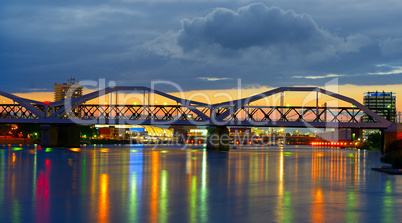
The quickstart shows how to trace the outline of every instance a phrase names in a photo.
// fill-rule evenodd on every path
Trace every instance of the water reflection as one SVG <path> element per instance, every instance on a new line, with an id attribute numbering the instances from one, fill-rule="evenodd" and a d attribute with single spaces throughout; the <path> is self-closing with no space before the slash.
<path id="1" fill-rule="evenodd" d="M 402 206 L 402 200 L 397 197 L 401 192 L 402 181 L 395 177 L 371 171 L 370 167 L 379 166 L 379 153 L 355 150 L 312 148 L 308 147 L 262 148 L 253 148 L 223 152 L 208 152 L 202 148 L 194 148 L 183 150 L 175 148 L 162 148 L 152 149 L 140 146 L 122 147 L 89 147 L 68 149 L 6 146 L 0 148 L 0 216 L 4 216 L 0 221 L 9 222 L 200 222 L 251 222 L 255 221 L 274 222 L 297 222 L 301 221 L 322 222 L 364 222 L 378 220 L 385 222 L 396 222 L 401 220 L 401 213 L 397 212 Z"/>

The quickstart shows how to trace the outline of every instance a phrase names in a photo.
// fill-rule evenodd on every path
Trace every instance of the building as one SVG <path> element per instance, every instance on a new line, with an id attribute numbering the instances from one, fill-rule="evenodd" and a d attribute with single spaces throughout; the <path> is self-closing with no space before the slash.
<path id="1" fill-rule="evenodd" d="M 341 141 L 345 142 L 349 142 L 360 141 L 362 132 L 358 129 L 338 129 L 336 130 L 323 132 L 321 133 L 317 133 L 316 136 L 317 140 L 328 142 L 341 142 Z"/>
<path id="2" fill-rule="evenodd" d="M 55 83 L 54 86 L 55 90 L 54 95 L 54 100 L 56 101 L 63 100 L 67 98 L 76 98 L 82 96 L 83 88 L 80 84 L 79 86 L 79 81 L 76 81 L 75 78 L 70 78 L 67 83 L 59 84 Z"/>
<path id="3" fill-rule="evenodd" d="M 392 122 L 396 122 L 396 98 L 395 93 L 389 92 L 379 92 L 375 91 L 377 92 L 370 92 L 364 93 L 363 104 L 368 108 L 382 117 Z M 364 114 L 363 118 L 364 122 L 368 122 L 370 120 L 369 119 L 368 115 Z"/>
<path id="4" fill-rule="evenodd" d="M 202 144 L 206 143 L 208 131 L 207 129 L 200 129 L 196 128 L 198 129 L 190 129 L 188 133 L 187 132 L 187 136 L 186 143 L 189 144 Z"/>
<path id="5" fill-rule="evenodd" d="M 165 142 L 169 142 L 173 141 L 173 132 L 169 129 L 159 127 L 155 126 L 139 125 L 95 125 L 95 127 L 99 129 L 99 139 L 111 139 L 130 140 L 134 143 L 152 143 Z"/>

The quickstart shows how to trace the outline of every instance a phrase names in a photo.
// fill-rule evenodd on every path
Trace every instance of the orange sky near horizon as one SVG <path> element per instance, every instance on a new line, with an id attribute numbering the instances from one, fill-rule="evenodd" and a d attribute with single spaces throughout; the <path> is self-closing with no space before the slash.
<path id="1" fill-rule="evenodd" d="M 275 88 L 263 87 L 258 88 L 236 89 L 231 89 L 195 91 L 188 91 L 181 93 L 175 92 L 170 94 L 179 97 L 183 97 L 196 101 L 210 103 L 216 103 L 243 98 L 270 90 Z M 402 111 L 402 103 L 398 101 L 398 96 L 402 97 L 402 85 L 383 85 L 369 86 L 347 85 L 341 85 L 337 86 L 328 86 L 326 89 L 354 99 L 363 104 L 363 93 L 370 91 L 391 91 L 396 93 L 396 103 L 397 111 Z M 284 104 L 294 105 L 313 106 L 315 105 L 315 92 L 311 93 L 299 92 L 285 92 Z M 54 101 L 54 92 L 31 92 L 29 93 L 13 93 L 17 96 L 38 101 Z M 143 93 L 123 93 L 118 96 L 119 103 L 124 103 L 129 104 L 136 103 L 141 104 L 143 99 Z M 255 105 L 280 105 L 280 95 L 269 96 L 265 101 L 261 100 L 252 103 Z M 351 105 L 335 100 L 329 96 L 320 96 L 319 103 L 323 104 L 327 101 L 328 106 L 349 106 Z M 175 104 L 174 102 L 159 96 L 152 97 L 150 98 L 158 104 Z M 1 97 L 2 103 L 11 103 L 13 102 L 9 99 Z M 101 103 L 109 103 L 110 97 L 100 99 Z M 84 94 L 92 92 L 93 90 L 84 89 Z M 96 101 L 92 101 L 92 103 L 100 103 L 97 99 Z M 114 95 L 111 103 L 115 103 Z"/>

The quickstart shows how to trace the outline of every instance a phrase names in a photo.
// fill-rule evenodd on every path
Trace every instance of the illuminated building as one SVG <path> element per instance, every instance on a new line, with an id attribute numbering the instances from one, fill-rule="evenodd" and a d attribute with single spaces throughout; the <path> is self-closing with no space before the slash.
<path id="1" fill-rule="evenodd" d="M 229 129 L 230 136 L 231 135 L 236 135 L 245 136 L 243 135 L 249 136 L 253 135 L 252 130 L 251 132 L 251 128 L 241 127 L 233 127 Z"/>
<path id="2" fill-rule="evenodd" d="M 82 96 L 83 91 L 83 87 L 80 85 L 78 80 L 76 83 L 75 78 L 70 78 L 67 83 L 59 84 L 55 83 L 54 86 L 54 100 L 56 101 L 63 100 L 67 98 L 76 98 Z"/>
<path id="3" fill-rule="evenodd" d="M 379 92 L 375 91 L 377 92 L 368 92 L 364 93 L 363 104 L 368 108 L 382 117 L 392 122 L 395 122 L 396 112 L 396 98 L 395 93 L 389 92 Z M 364 113 L 363 119 L 366 123 L 367 122 L 369 121 L 369 117 L 365 114 Z"/>
<path id="4" fill-rule="evenodd" d="M 190 129 L 187 135 L 187 143 L 192 144 L 202 144 L 206 142 L 208 130 L 206 129 Z"/>
<path id="5" fill-rule="evenodd" d="M 173 133 L 170 129 L 162 128 L 154 126 L 140 125 L 95 125 L 95 127 L 99 129 L 100 133 L 100 138 L 107 139 L 131 139 L 138 143 L 154 142 L 163 141 L 173 141 Z"/>

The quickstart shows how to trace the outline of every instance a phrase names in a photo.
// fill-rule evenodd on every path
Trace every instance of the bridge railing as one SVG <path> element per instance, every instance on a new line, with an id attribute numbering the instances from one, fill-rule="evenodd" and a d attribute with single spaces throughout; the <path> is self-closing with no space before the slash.
<path id="1" fill-rule="evenodd" d="M 370 115 L 365 121 L 363 118 L 363 111 L 360 109 L 352 107 L 310 107 L 270 106 L 244 106 L 239 109 L 233 110 L 230 115 L 222 119 L 225 121 L 246 121 L 263 122 L 270 121 L 268 122 L 277 121 L 300 122 L 346 122 L 353 123 L 366 122 L 375 123 L 380 121 L 373 119 Z M 220 111 L 225 111 L 230 108 L 222 109 Z"/>
<path id="2" fill-rule="evenodd" d="M 0 118 L 3 119 L 38 119 L 41 117 L 39 117 L 29 110 L 23 106 L 18 104 L 1 104 L 0 107 Z M 40 105 L 36 105 L 37 109 L 42 110 L 43 112 L 44 107 Z"/>
<path id="3" fill-rule="evenodd" d="M 86 104 L 80 106 L 73 110 L 69 111 L 60 118 L 65 119 L 112 119 L 135 120 L 184 120 L 207 121 L 204 116 L 202 117 L 188 108 L 184 106 L 178 105 L 90 105 Z M 196 107 L 198 111 L 207 116 L 209 115 L 210 107 Z"/>

